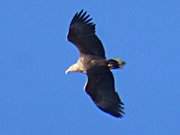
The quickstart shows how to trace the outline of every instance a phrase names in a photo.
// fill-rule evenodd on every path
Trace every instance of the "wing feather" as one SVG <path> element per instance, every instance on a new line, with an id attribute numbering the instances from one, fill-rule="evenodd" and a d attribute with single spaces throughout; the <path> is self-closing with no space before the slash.
<path id="1" fill-rule="evenodd" d="M 100 40 L 95 33 L 95 25 L 92 21 L 92 18 L 90 18 L 90 15 L 86 12 L 82 10 L 78 13 L 78 11 L 74 16 L 70 24 L 70 26 L 67 38 L 71 42 L 79 49 L 80 53 L 94 55 L 105 58 L 105 52 L 102 44 Z"/>
<path id="2" fill-rule="evenodd" d="M 90 96 L 96 105 L 103 111 L 112 115 L 116 117 L 122 117 L 124 113 L 123 111 L 124 107 L 123 108 L 123 103 L 115 90 L 114 85 L 114 80 L 112 72 L 106 67 L 95 67 L 87 71 L 88 78 L 88 82 L 85 88 L 86 91 Z"/>

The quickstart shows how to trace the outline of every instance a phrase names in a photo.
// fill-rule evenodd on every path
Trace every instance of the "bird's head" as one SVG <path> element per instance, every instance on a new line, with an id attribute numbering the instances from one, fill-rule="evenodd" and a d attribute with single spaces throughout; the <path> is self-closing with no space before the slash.
<path id="1" fill-rule="evenodd" d="M 65 71 L 65 75 L 66 74 L 74 72 L 82 72 L 78 64 L 77 63 L 72 65 Z"/>
<path id="2" fill-rule="evenodd" d="M 72 73 L 70 72 L 75 72 L 75 71 L 71 65 L 67 70 L 66 68 L 65 74 Z"/>

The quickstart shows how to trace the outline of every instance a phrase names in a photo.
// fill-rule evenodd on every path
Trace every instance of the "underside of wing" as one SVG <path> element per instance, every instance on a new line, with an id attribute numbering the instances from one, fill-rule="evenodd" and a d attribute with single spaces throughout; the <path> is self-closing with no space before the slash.
<path id="1" fill-rule="evenodd" d="M 89 17 L 91 16 L 86 13 L 88 12 L 84 12 L 82 9 L 81 11 L 76 13 L 71 22 L 70 25 L 68 36 L 69 37 L 67 37 L 69 41 L 76 45 L 80 52 L 80 53 L 94 55 L 99 56 L 105 58 L 105 52 L 102 44 L 98 37 L 96 36 L 95 31 L 95 25 L 92 21 L 92 18 Z"/>
<path id="2" fill-rule="evenodd" d="M 116 91 L 115 92 L 114 83 L 114 79 L 111 71 L 106 67 L 95 67 L 87 71 L 88 78 L 88 82 L 85 88 L 87 93 L 89 94 L 91 98 L 98 107 L 103 111 L 112 115 L 116 117 L 122 117 L 124 113 L 123 110 L 124 109 L 123 104 Z"/>

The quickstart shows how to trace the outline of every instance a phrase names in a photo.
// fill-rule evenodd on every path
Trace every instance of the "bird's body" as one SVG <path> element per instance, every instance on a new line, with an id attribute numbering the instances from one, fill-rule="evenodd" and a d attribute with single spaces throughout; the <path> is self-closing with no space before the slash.
<path id="1" fill-rule="evenodd" d="M 96 36 L 95 31 L 95 24 L 91 22 L 92 18 L 91 17 L 90 19 L 88 14 L 82 10 L 78 13 L 76 13 L 71 22 L 68 35 L 67 37 L 69 41 L 75 44 L 75 45 L 78 49 L 80 53 L 80 56 L 76 63 L 69 67 L 66 71 L 66 73 L 73 72 L 78 72 L 87 74 L 88 78 L 88 82 L 86 84 L 85 89 L 87 93 L 98 107 L 103 111 L 108 113 L 116 117 L 122 117 L 123 113 L 123 104 L 116 91 L 115 92 L 114 82 L 114 78 L 111 69 L 121 68 L 125 63 L 125 62 L 121 60 L 119 61 L 115 59 L 111 59 L 107 60 L 106 58 L 104 49 L 102 44 L 98 37 Z"/>
<path id="2" fill-rule="evenodd" d="M 91 55 L 87 55 L 81 54 L 81 55 L 75 64 L 74 64 L 67 70 L 65 71 L 67 72 L 71 71 L 72 73 L 72 71 L 76 72 L 87 73 L 87 71 L 95 66 L 99 65 L 100 66 L 109 66 L 106 64 L 108 64 L 106 60 L 107 59 L 102 58 L 98 56 Z"/>

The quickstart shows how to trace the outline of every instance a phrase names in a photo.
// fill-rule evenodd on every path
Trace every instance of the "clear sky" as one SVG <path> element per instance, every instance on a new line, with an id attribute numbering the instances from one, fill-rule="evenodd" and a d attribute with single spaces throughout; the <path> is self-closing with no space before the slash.
<path id="1" fill-rule="evenodd" d="M 104 0 L 67 0 L 63 1 L 59 0 L 1 0 L 0 5 L 0 135 L 94 135 L 98 134 L 107 135 L 180 135 L 180 129 L 180 53 L 180 2 L 177 0 L 153 0 L 149 1 L 137 0 L 106 1 Z M 120 57 L 128 63 L 123 70 L 113 71 L 116 82 L 116 88 L 125 105 L 125 116 L 121 119 L 117 119 L 100 111 L 90 99 L 83 89 L 84 84 L 86 80 L 86 76 L 77 73 L 73 74 L 65 75 L 64 71 L 67 67 L 75 62 L 79 55 L 77 50 L 66 38 L 70 21 L 75 13 L 75 12 L 84 9 L 93 17 L 97 30 L 97 34 L 103 42 L 108 58 L 113 57 Z"/>

